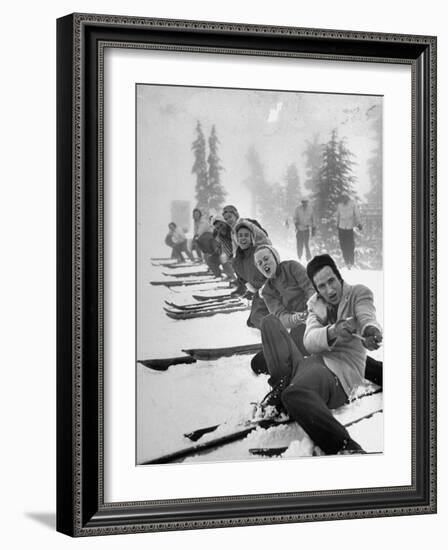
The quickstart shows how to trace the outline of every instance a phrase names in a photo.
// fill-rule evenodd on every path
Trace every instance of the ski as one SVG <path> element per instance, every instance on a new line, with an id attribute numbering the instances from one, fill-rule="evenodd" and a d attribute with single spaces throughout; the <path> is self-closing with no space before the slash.
<path id="1" fill-rule="evenodd" d="M 182 349 L 183 352 L 198 360 L 215 360 L 224 357 L 229 357 L 234 355 L 255 354 L 262 350 L 262 343 L 256 343 L 254 344 L 218 348 L 204 348 Z"/>
<path id="2" fill-rule="evenodd" d="M 151 257 L 150 260 L 153 261 L 159 261 L 170 262 L 172 263 L 177 261 L 178 260 L 168 257 Z"/>
<path id="3" fill-rule="evenodd" d="M 173 365 L 184 364 L 189 364 L 196 363 L 197 360 L 190 356 L 186 355 L 184 356 L 169 358 L 154 359 L 144 360 L 137 361 L 144 366 L 153 370 L 160 371 L 166 371 L 169 367 Z"/>
<path id="4" fill-rule="evenodd" d="M 209 284 L 220 281 L 222 280 L 214 277 L 207 279 L 186 280 L 174 281 L 151 281 L 150 284 L 154 286 L 164 286 L 168 287 L 183 286 L 189 286 L 205 284 Z"/>
<path id="5" fill-rule="evenodd" d="M 178 278 L 200 277 L 202 276 L 205 277 L 207 276 L 212 277 L 216 277 L 208 270 L 203 270 L 201 271 L 196 271 L 176 273 L 172 273 L 162 272 L 162 274 L 169 277 Z"/>
<path id="6" fill-rule="evenodd" d="M 210 451 L 232 442 L 242 439 L 258 428 L 266 429 L 275 426 L 285 425 L 294 421 L 289 418 L 282 419 L 274 418 L 267 419 L 252 420 L 237 428 L 232 432 L 222 436 L 217 437 L 213 439 L 187 447 L 178 450 L 152 459 L 148 461 L 143 462 L 143 464 L 163 464 L 172 462 L 199 454 L 205 451 Z M 343 425 L 347 427 L 371 417 L 383 411 L 381 407 Z"/>
<path id="7" fill-rule="evenodd" d="M 273 457 L 281 457 L 287 450 L 290 446 L 284 446 L 282 447 L 262 447 L 250 448 L 249 453 L 256 456 Z M 361 453 L 352 453 L 360 456 L 363 455 L 378 455 L 383 453 L 380 451 L 365 451 Z"/>
<path id="8" fill-rule="evenodd" d="M 254 421 L 249 425 L 240 428 L 231 433 L 225 435 L 206 442 L 184 448 L 174 452 L 143 462 L 142 464 L 163 464 L 171 462 L 209 450 L 220 447 L 224 445 L 241 439 L 259 427 L 267 428 L 273 425 L 279 425 L 287 421 L 277 421 L 273 419 L 265 420 Z"/>
<path id="9" fill-rule="evenodd" d="M 218 300 L 223 301 L 231 299 L 236 295 L 233 293 L 229 293 L 220 295 L 206 294 L 204 293 L 203 295 L 195 294 L 192 295 L 193 298 L 199 301 L 214 300 Z"/>
<path id="10" fill-rule="evenodd" d="M 209 433 L 217 429 L 221 424 L 216 425 L 198 429 L 183 435 L 192 441 L 196 441 L 206 433 Z M 374 395 L 382 392 L 382 388 L 376 388 L 363 394 L 351 401 L 351 403 L 360 399 Z M 189 354 L 189 350 L 181 350 L 186 353 Z M 259 351 L 262 349 L 261 344 L 259 344 Z M 195 354 L 193 357 L 198 358 Z"/>
<path id="11" fill-rule="evenodd" d="M 201 307 L 189 308 L 184 309 L 176 308 L 173 309 L 172 306 L 163 309 L 170 312 L 178 314 L 190 314 L 199 313 L 218 310 L 220 311 L 234 308 L 239 307 L 247 309 L 249 306 L 243 302 L 238 301 L 230 303 L 219 303 L 209 304 L 205 306 Z"/>
<path id="12" fill-rule="evenodd" d="M 199 266 L 203 265 L 207 268 L 206 264 L 200 261 L 196 260 L 195 262 L 193 262 L 171 263 L 163 266 L 164 267 L 166 267 L 170 269 L 177 269 L 194 267 L 198 268 Z M 163 264 L 157 264 L 160 266 Z"/>
<path id="13" fill-rule="evenodd" d="M 250 448 L 249 453 L 254 455 L 271 457 L 275 456 L 276 457 L 280 456 L 290 447 L 288 446 L 263 447 L 257 448 Z M 351 421 L 344 424 L 345 429 L 364 420 L 367 420 L 375 415 L 383 412 L 383 408 L 377 408 L 377 409 L 368 413 Z M 353 453 L 356 454 L 383 454 L 377 451 L 371 452 L 364 451 L 361 453 Z M 209 432 L 203 432 L 206 433 L 211 433 Z"/>
<path id="14" fill-rule="evenodd" d="M 179 304 L 165 300 L 165 304 L 172 308 L 177 309 L 183 311 L 193 311 L 202 309 L 213 306 L 219 306 L 224 307 L 229 305 L 240 304 L 244 303 L 240 298 L 234 298 L 236 299 L 222 300 L 211 300 L 200 302 L 185 304 Z"/>
<path id="15" fill-rule="evenodd" d="M 179 320 L 183 320 L 197 318 L 208 317 L 213 316 L 219 314 L 229 314 L 234 312 L 243 311 L 249 309 L 249 305 L 241 304 L 237 305 L 212 309 L 209 308 L 207 309 L 196 311 L 175 311 L 167 308 L 163 308 L 167 316 L 173 319 Z"/>
<path id="16" fill-rule="evenodd" d="M 207 282 L 211 285 L 206 291 L 207 292 L 212 292 L 225 290 L 230 288 L 229 282 L 219 282 L 219 279 L 211 281 L 204 281 Z M 172 292 L 177 294 L 182 293 L 186 290 L 182 288 L 175 288 L 171 286 L 166 287 Z M 205 292 L 205 291 L 195 289 L 194 291 L 199 292 Z M 190 284 L 196 284 L 195 282 Z M 191 285 L 186 285 L 189 286 Z"/>

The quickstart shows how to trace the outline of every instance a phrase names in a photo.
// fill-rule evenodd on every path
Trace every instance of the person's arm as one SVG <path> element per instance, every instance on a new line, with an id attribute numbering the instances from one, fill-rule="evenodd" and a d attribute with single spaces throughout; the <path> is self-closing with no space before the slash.
<path id="1" fill-rule="evenodd" d="M 303 321 L 303 312 L 301 315 L 297 312 L 292 313 L 288 312 L 281 299 L 280 293 L 267 282 L 262 288 L 261 295 L 270 313 L 277 317 L 286 329 L 292 328 L 302 323 Z"/>
<path id="2" fill-rule="evenodd" d="M 299 221 L 299 216 L 298 207 L 296 207 L 294 211 L 293 220 L 295 226 L 297 226 L 298 225 L 300 220 Z"/>
<path id="3" fill-rule="evenodd" d="M 329 342 L 328 329 L 328 325 L 324 325 L 315 313 L 312 308 L 309 308 L 308 315 L 306 322 L 306 328 L 303 342 L 305 347 L 310 354 L 319 353 L 323 351 L 331 351 L 331 345 Z"/>
<path id="4" fill-rule="evenodd" d="M 364 345 L 367 349 L 371 350 L 378 349 L 378 348 L 382 341 L 382 329 L 376 318 L 376 312 L 374 304 L 373 294 L 369 288 L 359 284 L 356 290 L 357 293 L 355 307 L 355 312 L 356 318 L 360 326 L 361 335 L 365 338 Z"/>

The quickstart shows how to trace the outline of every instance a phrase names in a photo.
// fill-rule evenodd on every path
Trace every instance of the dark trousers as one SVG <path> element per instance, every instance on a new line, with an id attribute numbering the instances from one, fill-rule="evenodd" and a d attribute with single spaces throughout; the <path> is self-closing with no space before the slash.
<path id="1" fill-rule="evenodd" d="M 188 242 L 184 241 L 181 243 L 173 245 L 173 252 L 172 256 L 176 258 L 179 262 L 184 260 L 182 253 L 185 253 L 190 260 L 194 262 L 194 257 L 190 250 L 188 248 L 187 243 Z"/>
<path id="2" fill-rule="evenodd" d="M 353 266 L 354 262 L 354 250 L 355 246 L 354 239 L 354 233 L 353 229 L 344 229 L 338 228 L 339 236 L 339 240 L 341 249 L 346 266 Z"/>
<path id="3" fill-rule="evenodd" d="M 284 406 L 290 417 L 299 423 L 313 441 L 317 445 L 327 454 L 334 454 L 341 450 L 350 438 L 346 429 L 333 416 L 330 409 L 337 408 L 347 402 L 347 397 L 338 379 L 325 365 L 320 356 L 310 356 L 305 359 L 288 332 L 274 315 L 269 315 L 262 320 L 261 327 L 263 352 L 270 377 L 269 382 L 273 387 L 282 380 L 286 380 L 288 384 L 281 397 Z"/>
<path id="4" fill-rule="evenodd" d="M 304 247 L 305 248 L 306 258 L 308 262 L 311 258 L 311 254 L 309 246 L 309 236 L 310 232 L 308 227 L 306 230 L 296 230 L 297 251 L 298 259 L 301 259 Z"/>
<path id="5" fill-rule="evenodd" d="M 212 254 L 208 254 L 204 253 L 204 258 L 207 265 L 212 272 L 215 277 L 221 277 L 220 261 L 220 257 L 219 253 Z"/>
<path id="6" fill-rule="evenodd" d="M 198 244 L 196 239 L 193 239 L 191 249 L 192 252 L 195 251 L 198 257 L 198 259 L 202 260 L 203 259 L 203 255 L 201 250 Z"/>

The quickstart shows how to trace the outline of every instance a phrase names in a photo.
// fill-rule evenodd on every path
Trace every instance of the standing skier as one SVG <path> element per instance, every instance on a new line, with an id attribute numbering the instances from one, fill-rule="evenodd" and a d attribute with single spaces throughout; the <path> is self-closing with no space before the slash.
<path id="1" fill-rule="evenodd" d="M 294 213 L 294 222 L 296 230 L 297 251 L 298 259 L 301 260 L 303 251 L 305 248 L 306 260 L 307 261 L 311 260 L 311 254 L 309 246 L 310 230 L 313 237 L 316 231 L 313 207 L 309 204 L 309 200 L 306 198 L 301 199 L 301 205 L 297 206 Z"/>
<path id="2" fill-rule="evenodd" d="M 262 338 L 264 354 L 270 375 L 270 384 L 275 387 L 268 397 L 269 404 L 278 406 L 282 404 L 290 416 L 300 424 L 314 442 L 327 454 L 364 452 L 358 443 L 351 438 L 346 428 L 335 419 L 330 410 L 347 403 L 355 389 L 364 381 L 367 350 L 378 349 L 382 341 L 382 332 L 376 318 L 372 292 L 363 285 L 349 285 L 344 281 L 332 258 L 326 254 L 314 257 L 307 267 L 307 273 L 317 292 L 309 299 L 304 344 L 311 355 L 305 359 L 282 324 L 275 316 L 267 316 L 262 323 Z"/>
<path id="3" fill-rule="evenodd" d="M 350 199 L 347 195 L 343 195 L 337 207 L 337 219 L 338 233 L 341 249 L 345 263 L 348 269 L 352 268 L 354 264 L 354 252 L 355 248 L 354 237 L 354 229 L 355 225 L 359 230 L 362 230 L 362 226 L 360 222 L 360 217 L 359 210 L 355 202 Z"/>

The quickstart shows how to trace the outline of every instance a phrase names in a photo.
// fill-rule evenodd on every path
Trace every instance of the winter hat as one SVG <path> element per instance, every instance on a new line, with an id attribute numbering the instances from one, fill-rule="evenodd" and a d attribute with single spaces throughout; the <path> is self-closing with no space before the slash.
<path id="1" fill-rule="evenodd" d="M 329 266 L 342 284 L 343 280 L 342 277 L 333 259 L 330 255 L 326 254 L 322 254 L 314 257 L 307 265 L 306 269 L 308 277 L 317 291 L 315 284 L 313 279 L 315 275 L 325 267 Z"/>
<path id="2" fill-rule="evenodd" d="M 219 214 L 218 214 L 213 218 L 212 225 L 214 225 L 218 222 L 228 225 L 228 224 L 225 220 L 223 216 Z"/>
<path id="3" fill-rule="evenodd" d="M 280 263 L 280 257 L 279 252 L 272 246 L 267 244 L 263 244 L 258 246 L 255 250 L 254 255 L 261 250 L 266 249 L 270 251 L 274 257 L 275 261 L 276 259 L 277 267 Z"/>
<path id="4" fill-rule="evenodd" d="M 223 208 L 223 216 L 225 212 L 229 212 L 234 214 L 238 219 L 240 217 L 239 214 L 239 213 L 236 207 L 232 205 L 228 205 Z"/>

